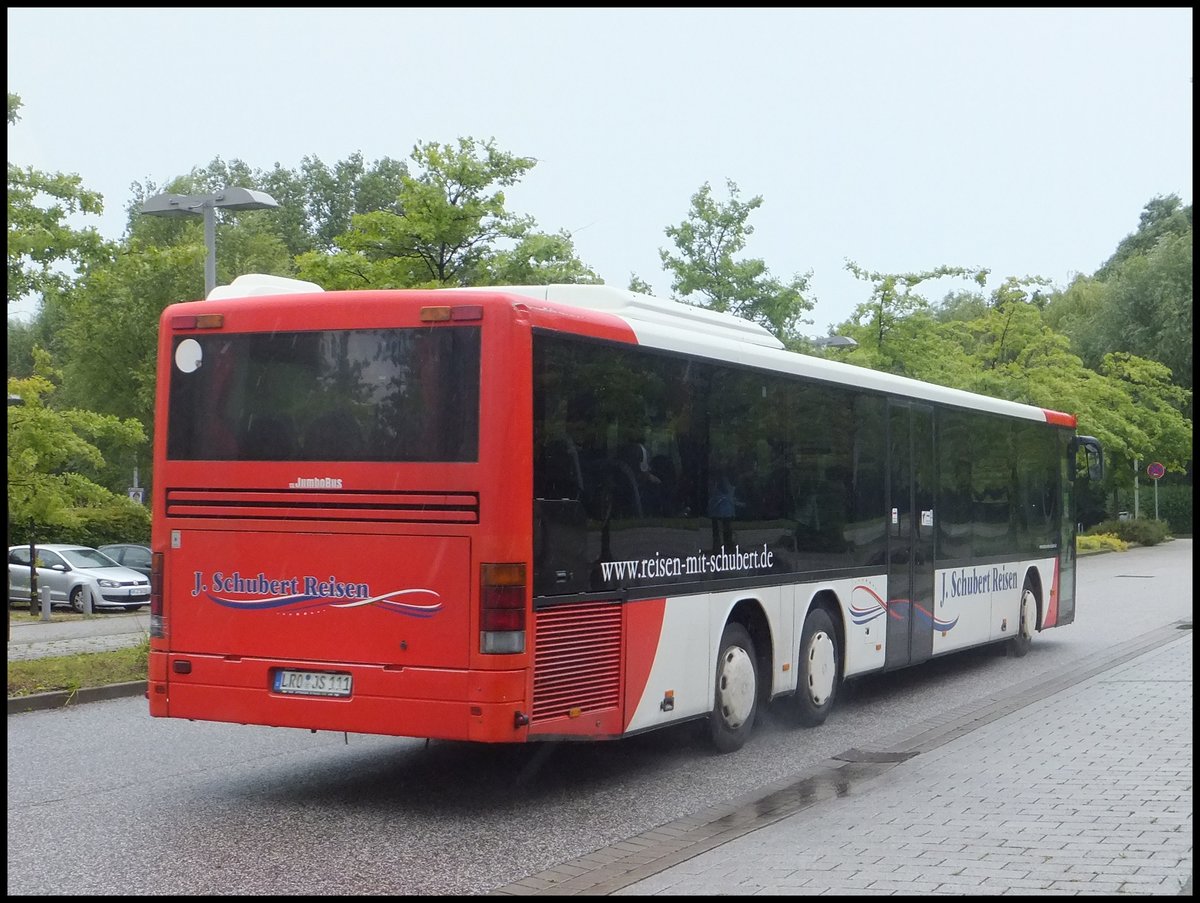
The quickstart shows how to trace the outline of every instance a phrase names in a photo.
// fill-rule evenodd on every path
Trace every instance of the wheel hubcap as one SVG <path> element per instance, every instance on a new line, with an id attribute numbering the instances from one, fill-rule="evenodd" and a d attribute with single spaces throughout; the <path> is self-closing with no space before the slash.
<path id="1" fill-rule="evenodd" d="M 732 730 L 741 727 L 750 716 L 754 706 L 756 687 L 754 664 L 744 648 L 733 647 L 726 650 L 723 656 L 717 686 L 718 704 L 725 722 Z"/>
<path id="2" fill-rule="evenodd" d="M 1021 636 L 1027 639 L 1032 638 L 1036 622 L 1036 602 L 1032 593 L 1027 591 L 1022 598 L 1022 605 L 1020 630 Z"/>
<path id="3" fill-rule="evenodd" d="M 808 647 L 806 659 L 807 663 L 806 674 L 809 695 L 814 704 L 819 706 L 824 704 L 832 694 L 836 676 L 836 651 L 832 638 L 822 630 L 813 635 Z"/>

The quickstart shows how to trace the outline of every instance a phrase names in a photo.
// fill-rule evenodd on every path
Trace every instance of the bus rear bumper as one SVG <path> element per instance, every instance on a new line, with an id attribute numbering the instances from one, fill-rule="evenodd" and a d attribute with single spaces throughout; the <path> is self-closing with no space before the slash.
<path id="1" fill-rule="evenodd" d="M 477 671 L 286 661 L 259 658 L 151 652 L 148 671 L 148 695 L 150 716 L 331 731 L 497 743 L 522 742 L 527 739 L 524 671 Z M 296 695 L 277 692 L 273 689 L 274 674 L 281 669 L 347 674 L 352 677 L 351 695 L 345 697 Z"/>

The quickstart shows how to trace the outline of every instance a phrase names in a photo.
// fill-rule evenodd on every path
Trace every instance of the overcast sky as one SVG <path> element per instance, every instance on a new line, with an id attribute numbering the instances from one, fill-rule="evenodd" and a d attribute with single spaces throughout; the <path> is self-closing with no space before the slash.
<path id="1" fill-rule="evenodd" d="M 762 196 L 745 256 L 760 258 L 780 280 L 812 271 L 814 336 L 846 318 L 870 291 L 844 269 L 848 259 L 871 271 L 914 272 L 945 265 L 990 268 L 992 289 L 1004 276 L 1044 276 L 1060 287 L 1100 266 L 1135 227 L 1147 201 L 1172 192 L 1192 204 L 1192 9 L 641 9 L 111 9 L 8 8 L 8 91 L 22 97 L 21 120 L 8 128 L 8 163 L 75 174 L 104 197 L 106 214 L 86 219 L 111 239 L 122 236 L 133 181 L 161 184 L 219 157 L 258 168 L 297 168 L 305 155 L 332 165 L 352 155 L 407 160 L 415 144 L 476 137 L 539 162 L 507 195 L 510 211 L 534 217 L 542 231 L 572 233 L 579 257 L 607 282 L 625 288 L 634 272 L 665 297 L 671 293 L 657 251 L 672 247 L 663 230 L 686 219 L 691 197 L 705 182 L 725 201 L 727 180 L 736 183 L 743 201 Z"/>

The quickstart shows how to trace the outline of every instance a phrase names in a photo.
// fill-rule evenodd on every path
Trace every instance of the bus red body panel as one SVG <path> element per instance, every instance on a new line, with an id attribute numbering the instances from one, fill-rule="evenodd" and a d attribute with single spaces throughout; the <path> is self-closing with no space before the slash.
<path id="1" fill-rule="evenodd" d="M 663 643 L 671 639 L 663 636 L 663 624 L 666 607 L 666 598 L 642 601 L 626 606 L 626 652 L 625 722 L 623 727 L 627 728 L 645 692 L 652 667 Z"/>
<path id="2" fill-rule="evenodd" d="M 279 668 L 312 669 L 312 662 L 152 653 L 153 672 L 172 671 L 182 662 L 187 664 L 188 674 L 172 673 L 166 693 L 157 693 L 152 679 L 149 696 L 152 715 L 285 727 L 491 742 L 512 742 L 524 739 L 524 730 L 515 724 L 525 692 L 524 671 L 474 672 L 419 668 L 391 668 L 367 665 L 337 665 L 353 677 L 353 697 L 345 699 L 315 698 L 270 692 L 272 673 Z"/>
<path id="3" fill-rule="evenodd" d="M 1060 561 L 1056 558 L 1053 563 L 1053 574 L 1052 583 L 1048 591 L 1042 625 L 1043 630 L 1058 625 L 1060 584 Z"/>
<path id="4" fill-rule="evenodd" d="M 1044 409 L 1047 423 L 1074 429 L 1077 424 L 1077 418 L 1073 415 L 1048 409 Z"/>
<path id="5" fill-rule="evenodd" d="M 170 613 L 172 635 L 180 638 L 174 652 L 333 662 L 348 661 L 407 667 L 468 668 L 469 657 L 471 549 L 468 537 L 358 533 L 330 536 L 309 532 L 275 532 L 260 528 L 256 533 L 191 529 L 181 529 L 181 547 L 168 558 L 165 588 L 175 602 Z M 242 515 L 257 511 L 252 501 L 245 501 Z"/>

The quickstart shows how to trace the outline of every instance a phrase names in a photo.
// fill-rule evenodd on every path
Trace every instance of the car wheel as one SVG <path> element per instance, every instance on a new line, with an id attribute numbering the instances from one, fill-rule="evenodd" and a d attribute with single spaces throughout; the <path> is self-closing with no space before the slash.
<path id="1" fill-rule="evenodd" d="M 722 753 L 734 752 L 742 747 L 750 735 L 756 716 L 759 691 L 756 658 L 753 642 L 746 628 L 738 623 L 729 623 L 724 630 L 715 669 L 714 705 L 709 717 L 709 728 L 712 741 L 717 750 Z"/>
<path id="2" fill-rule="evenodd" d="M 88 591 L 82 586 L 76 586 L 71 592 L 71 608 L 81 614 L 83 614 L 83 594 Z"/>

